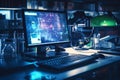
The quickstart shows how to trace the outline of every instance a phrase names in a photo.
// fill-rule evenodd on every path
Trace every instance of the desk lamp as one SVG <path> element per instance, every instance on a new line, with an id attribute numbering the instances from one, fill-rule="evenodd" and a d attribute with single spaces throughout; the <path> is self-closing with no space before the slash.
<path id="1" fill-rule="evenodd" d="M 98 15 L 100 16 L 93 17 L 90 22 L 90 25 L 93 27 L 101 27 L 105 26 L 110 27 L 117 26 L 117 23 L 115 19 L 107 15 Z"/>

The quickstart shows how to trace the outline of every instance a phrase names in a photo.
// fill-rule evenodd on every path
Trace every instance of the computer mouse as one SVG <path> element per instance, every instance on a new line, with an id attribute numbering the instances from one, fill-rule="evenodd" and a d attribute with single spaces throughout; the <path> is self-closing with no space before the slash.
<path id="1" fill-rule="evenodd" d="M 105 55 L 98 53 L 97 54 L 98 58 L 105 58 Z"/>
<path id="2" fill-rule="evenodd" d="M 103 54 L 98 55 L 101 57 L 99 58 L 103 58 L 107 57 Z"/>
<path id="3" fill-rule="evenodd" d="M 95 53 L 91 55 L 94 56 L 98 58 L 105 58 L 105 55 L 99 53 Z"/>

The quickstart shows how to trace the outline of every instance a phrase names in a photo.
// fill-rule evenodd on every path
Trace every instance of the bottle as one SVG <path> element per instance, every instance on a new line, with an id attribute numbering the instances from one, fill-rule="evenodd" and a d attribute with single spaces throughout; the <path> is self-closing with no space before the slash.
<path id="1" fill-rule="evenodd" d="M 4 45 L 3 49 L 2 50 L 2 54 L 5 59 L 12 59 L 16 57 L 17 56 L 16 53 L 13 42 L 14 41 L 10 39 L 6 39 Z"/>
<path id="2" fill-rule="evenodd" d="M 95 49 L 99 49 L 100 47 L 99 43 L 100 37 L 100 33 L 96 34 L 94 34 L 93 37 L 93 48 Z"/>

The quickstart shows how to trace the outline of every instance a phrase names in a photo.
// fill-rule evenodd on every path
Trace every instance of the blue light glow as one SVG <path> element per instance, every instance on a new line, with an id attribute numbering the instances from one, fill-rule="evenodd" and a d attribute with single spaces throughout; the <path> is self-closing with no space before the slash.
<path id="1" fill-rule="evenodd" d="M 41 79 L 41 77 L 44 75 L 42 73 L 37 71 L 34 71 L 30 73 L 31 78 L 30 79 L 30 80 L 34 80 Z"/>

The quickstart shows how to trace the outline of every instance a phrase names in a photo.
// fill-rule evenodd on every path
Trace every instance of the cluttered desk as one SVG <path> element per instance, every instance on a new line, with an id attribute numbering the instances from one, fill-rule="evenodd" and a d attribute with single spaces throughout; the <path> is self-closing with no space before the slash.
<path id="1" fill-rule="evenodd" d="M 64 68 L 64 69 L 62 68 L 63 66 L 55 64 L 53 68 L 53 65 L 49 64 L 49 61 L 47 61 L 48 67 L 44 67 L 47 66 L 42 63 L 47 64 L 45 62 L 46 60 L 41 61 L 42 65 L 40 65 L 40 61 L 30 62 L 25 61 L 23 62 L 27 64 L 23 66 L 15 66 L 12 68 L 11 68 L 12 70 L 17 69 L 17 71 L 6 73 L 8 72 L 4 72 L 3 71 L 4 75 L 0 77 L 1 80 L 8 80 L 6 79 L 15 80 L 65 80 L 63 79 L 70 80 L 78 80 L 76 79 L 85 80 L 92 80 L 96 79 L 97 80 L 99 78 L 103 80 L 110 80 L 110 77 L 113 80 L 118 80 L 120 79 L 116 79 L 117 74 L 118 75 L 117 69 L 114 73 L 110 73 L 112 72 L 111 68 L 112 69 L 114 70 L 114 67 L 117 67 L 119 63 L 120 59 L 120 57 L 115 55 L 105 54 L 103 53 L 100 55 L 95 54 L 99 51 L 95 50 L 83 50 L 77 51 L 72 48 L 66 48 L 66 52 L 69 52 L 69 55 L 81 55 L 85 58 L 84 59 L 87 58 L 87 61 L 80 59 L 74 63 L 78 64 L 76 65 L 78 66 L 74 65 L 73 66 L 68 68 L 67 66 L 66 69 L 64 64 Z M 104 74 L 107 76 L 105 76 L 99 77 Z M 80 60 L 84 62 L 82 63 L 80 63 Z M 112 76 L 113 74 L 116 75 L 116 76 Z M 0 72 L 1 74 L 3 73 L 1 72 Z M 64 63 L 64 61 L 62 62 Z M 18 63 L 20 63 L 19 61 Z M 70 65 L 69 63 L 68 65 Z M 110 70 L 111 72 L 109 72 Z M 72 65 L 72 62 L 71 63 Z M 8 70 L 9 72 L 9 69 Z"/>

